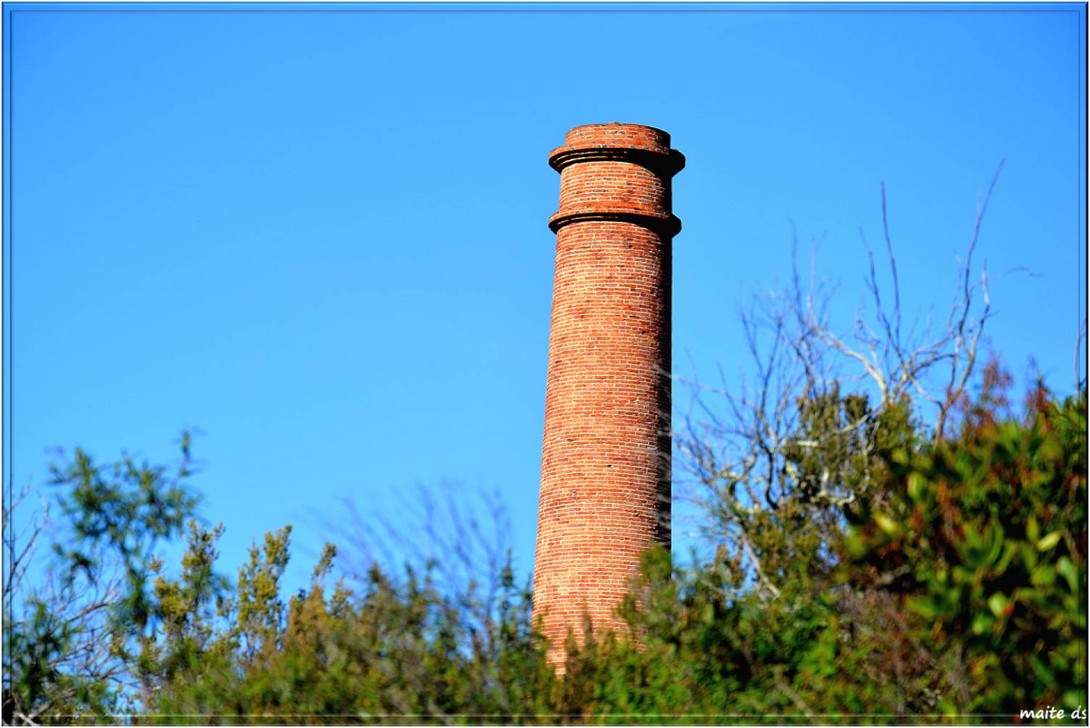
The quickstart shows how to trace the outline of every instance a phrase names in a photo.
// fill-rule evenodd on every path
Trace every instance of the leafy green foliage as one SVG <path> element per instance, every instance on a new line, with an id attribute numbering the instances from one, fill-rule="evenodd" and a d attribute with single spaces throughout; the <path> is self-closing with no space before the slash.
<path id="1" fill-rule="evenodd" d="M 872 414 L 862 399 L 836 401 L 835 391 L 819 402 L 800 402 L 801 441 L 832 444 L 827 454 L 808 446 L 787 454 L 796 483 L 806 483 L 805 473 L 837 473 L 836 489 L 856 494 L 842 502 L 838 519 L 829 503 L 805 496 L 806 488 L 789 489 L 768 509 L 741 509 L 753 553 L 771 589 L 741 568 L 741 560 L 723 547 L 709 564 L 690 570 L 671 569 L 667 554 L 649 554 L 640 581 L 622 610 L 629 628 L 624 635 L 594 635 L 581 648 L 570 642 L 560 708 L 581 720 L 613 722 L 869 722 L 1014 721 L 1022 709 L 1086 708 L 1086 394 L 1060 402 L 1038 388 L 1023 418 L 1012 416 L 1002 394 L 1010 384 L 993 367 L 985 372 L 983 391 L 965 410 L 955 434 L 936 440 L 912 422 L 907 402 Z M 844 427 L 853 407 L 856 421 L 869 420 L 866 430 Z"/>
<path id="2" fill-rule="evenodd" d="M 929 628 L 922 634 L 934 652 L 956 655 L 940 707 L 951 712 L 1011 712 L 1032 706 L 1085 707 L 1086 661 L 1086 394 L 1057 403 L 1041 389 L 1034 393 L 1024 421 L 1002 416 L 1001 377 L 994 368 L 986 375 L 982 399 L 969 408 L 957 437 L 918 452 L 896 451 L 892 463 L 892 483 L 898 486 L 884 506 L 873 510 L 861 523 L 851 545 L 860 563 L 870 565 L 872 578 Z"/>
<path id="3" fill-rule="evenodd" d="M 158 621 L 156 628 L 143 643 L 143 649 L 137 661 L 138 673 L 146 683 L 159 690 L 162 684 L 189 673 L 193 667 L 208 655 L 218 605 L 222 608 L 224 596 L 229 586 L 225 577 L 214 572 L 215 562 L 218 556 L 215 545 L 223 530 L 222 525 L 210 531 L 191 520 L 188 525 L 188 547 L 182 559 L 182 575 L 174 581 L 161 573 L 163 563 L 156 561 L 150 565 L 155 574 L 153 595 Z"/>
<path id="4" fill-rule="evenodd" d="M 434 586 L 429 569 L 422 576 L 409 569 L 403 582 L 394 582 L 376 566 L 352 590 L 342 578 L 330 590 L 322 583 L 332 568 L 335 549 L 328 545 L 318 563 L 309 589 L 292 597 L 285 610 L 276 598 L 288 551 L 288 528 L 267 536 L 264 550 L 252 549 L 250 562 L 240 572 L 237 607 L 225 607 L 224 616 L 234 613 L 234 624 L 216 634 L 202 658 L 190 662 L 190 673 L 165 683 L 156 703 L 156 713 L 186 721 L 196 716 L 210 722 L 388 722 L 399 718 L 411 722 L 459 721 L 478 722 L 485 718 L 521 715 L 532 718 L 545 709 L 553 675 L 529 625 L 530 595 L 516 586 L 508 566 L 494 604 L 476 602 L 474 593 L 444 595 Z M 483 610 L 484 630 L 477 628 Z"/>
<path id="5" fill-rule="evenodd" d="M 217 573 L 219 527 L 206 528 L 190 518 L 195 500 L 186 488 L 187 465 L 172 479 L 161 469 L 122 463 L 102 469 L 81 453 L 57 474 L 74 537 L 56 551 L 60 602 L 32 595 L 16 618 L 6 597 L 5 721 L 110 722 L 127 711 L 137 723 L 225 723 L 863 723 L 1013 720 L 1021 709 L 1061 707 L 1068 711 L 1086 704 L 1086 392 L 1061 402 L 1039 387 L 1021 417 L 1004 400 L 1010 384 L 993 368 L 986 371 L 981 392 L 938 439 L 915 421 L 910 400 L 873 405 L 861 395 L 814 389 L 796 403 L 796 425 L 781 452 L 774 496 L 758 502 L 724 484 L 715 518 L 744 538 L 722 543 L 707 564 L 680 569 L 661 548 L 650 551 L 619 612 L 626 626 L 618 633 L 586 630 L 586 640 L 566 642 L 558 675 L 531 620 L 532 596 L 506 563 L 486 589 L 473 580 L 452 587 L 435 560 L 395 573 L 376 564 L 363 573 L 342 571 L 336 546 L 324 547 L 307 588 L 287 597 L 282 582 L 292 551 L 287 525 L 254 544 L 233 585 Z M 176 571 L 154 555 L 156 545 L 183 532 L 188 546 Z"/>
<path id="6" fill-rule="evenodd" d="M 188 434 L 182 434 L 182 460 L 175 472 L 145 463 L 139 464 L 127 455 L 111 465 L 97 466 L 85 451 L 77 449 L 69 463 L 51 467 L 60 510 L 67 519 L 53 544 L 53 559 L 45 583 L 19 591 L 16 585 L 5 581 L 4 722 L 89 721 L 123 711 L 149 689 L 139 661 L 159 617 L 159 608 L 149 582 L 157 563 L 155 548 L 179 533 L 198 502 L 187 481 L 191 473 Z M 5 544 L 14 552 L 9 511 L 5 511 Z M 40 525 L 31 540 L 43 531 Z"/>

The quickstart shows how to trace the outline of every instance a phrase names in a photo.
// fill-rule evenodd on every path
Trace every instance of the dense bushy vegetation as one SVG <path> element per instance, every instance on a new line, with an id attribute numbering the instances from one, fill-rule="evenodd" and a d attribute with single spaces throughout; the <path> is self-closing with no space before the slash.
<path id="1" fill-rule="evenodd" d="M 754 525 L 753 548 L 771 591 L 725 548 L 703 566 L 677 569 L 665 552 L 651 551 L 622 611 L 629 626 L 624 634 L 596 634 L 582 647 L 570 642 L 563 678 L 556 677 L 530 621 L 530 595 L 505 568 L 490 595 L 471 587 L 453 594 L 438 587 L 430 568 L 393 575 L 376 566 L 359 578 L 335 577 L 336 554 L 332 545 L 320 556 L 309 588 L 282 601 L 280 581 L 289 557 L 289 527 L 267 535 L 232 583 L 217 575 L 216 530 L 189 522 L 187 550 L 176 579 L 145 548 L 154 538 L 172 536 L 193 509 L 185 468 L 171 480 L 160 470 L 130 464 L 98 468 L 82 452 L 57 473 L 72 521 L 72 540 L 57 550 L 59 593 L 6 601 L 6 615 L 4 712 L 5 722 L 112 722 L 121 714 L 136 722 L 222 723 L 435 722 L 865 722 L 1014 719 L 1021 709 L 1086 707 L 1086 391 L 1062 401 L 1037 388 L 1020 417 L 1003 400 L 1003 383 L 994 367 L 950 436 L 929 441 L 905 413 L 887 413 L 869 433 L 872 480 L 867 497 L 839 506 L 840 519 L 801 491 L 788 494 Z M 837 402 L 799 404 L 831 412 Z M 842 410 L 866 406 L 844 397 Z"/>

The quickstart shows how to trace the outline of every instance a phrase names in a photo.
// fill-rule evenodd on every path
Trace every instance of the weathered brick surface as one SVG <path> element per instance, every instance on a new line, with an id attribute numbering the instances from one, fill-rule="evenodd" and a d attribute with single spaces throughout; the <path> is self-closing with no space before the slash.
<path id="1" fill-rule="evenodd" d="M 558 234 L 548 369 L 542 472 L 534 584 L 534 609 L 553 645 L 561 645 L 569 627 L 581 634 L 583 610 L 587 609 L 596 628 L 618 626 L 612 615 L 638 565 L 639 556 L 654 540 L 670 544 L 670 389 L 671 239 L 681 226 L 671 212 L 671 177 L 684 165 L 684 157 L 670 148 L 669 134 L 653 128 L 626 124 L 581 125 L 567 133 L 566 144 L 550 153 L 550 164 L 561 173 L 560 208 L 548 223 Z"/>

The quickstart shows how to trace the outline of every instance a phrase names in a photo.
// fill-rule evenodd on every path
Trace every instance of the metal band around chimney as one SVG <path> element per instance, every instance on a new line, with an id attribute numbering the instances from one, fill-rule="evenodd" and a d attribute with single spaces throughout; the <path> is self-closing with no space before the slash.
<path id="1" fill-rule="evenodd" d="M 685 167 L 685 156 L 676 150 L 658 151 L 651 149 L 644 149 L 602 146 L 581 148 L 563 147 L 553 150 L 549 158 L 549 163 L 552 168 L 559 172 L 571 164 L 582 162 L 607 161 L 620 161 L 638 164 L 657 173 L 671 177 Z"/>

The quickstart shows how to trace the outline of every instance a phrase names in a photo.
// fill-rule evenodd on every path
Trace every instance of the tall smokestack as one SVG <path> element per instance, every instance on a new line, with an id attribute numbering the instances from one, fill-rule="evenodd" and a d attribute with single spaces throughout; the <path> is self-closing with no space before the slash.
<path id="1" fill-rule="evenodd" d="M 647 126 L 614 123 L 579 126 L 566 133 L 566 144 L 550 152 L 549 164 L 561 174 L 559 211 L 550 218 L 549 227 L 558 235 L 548 367 L 542 471 L 534 582 L 534 617 L 541 617 L 556 660 L 570 626 L 580 638 L 584 609 L 597 630 L 621 626 L 613 616 L 646 549 L 656 541 L 670 547 L 670 410 L 672 237 L 680 230 L 680 222 L 671 212 L 671 177 L 684 167 L 684 156 L 671 148 L 669 134 Z"/>

